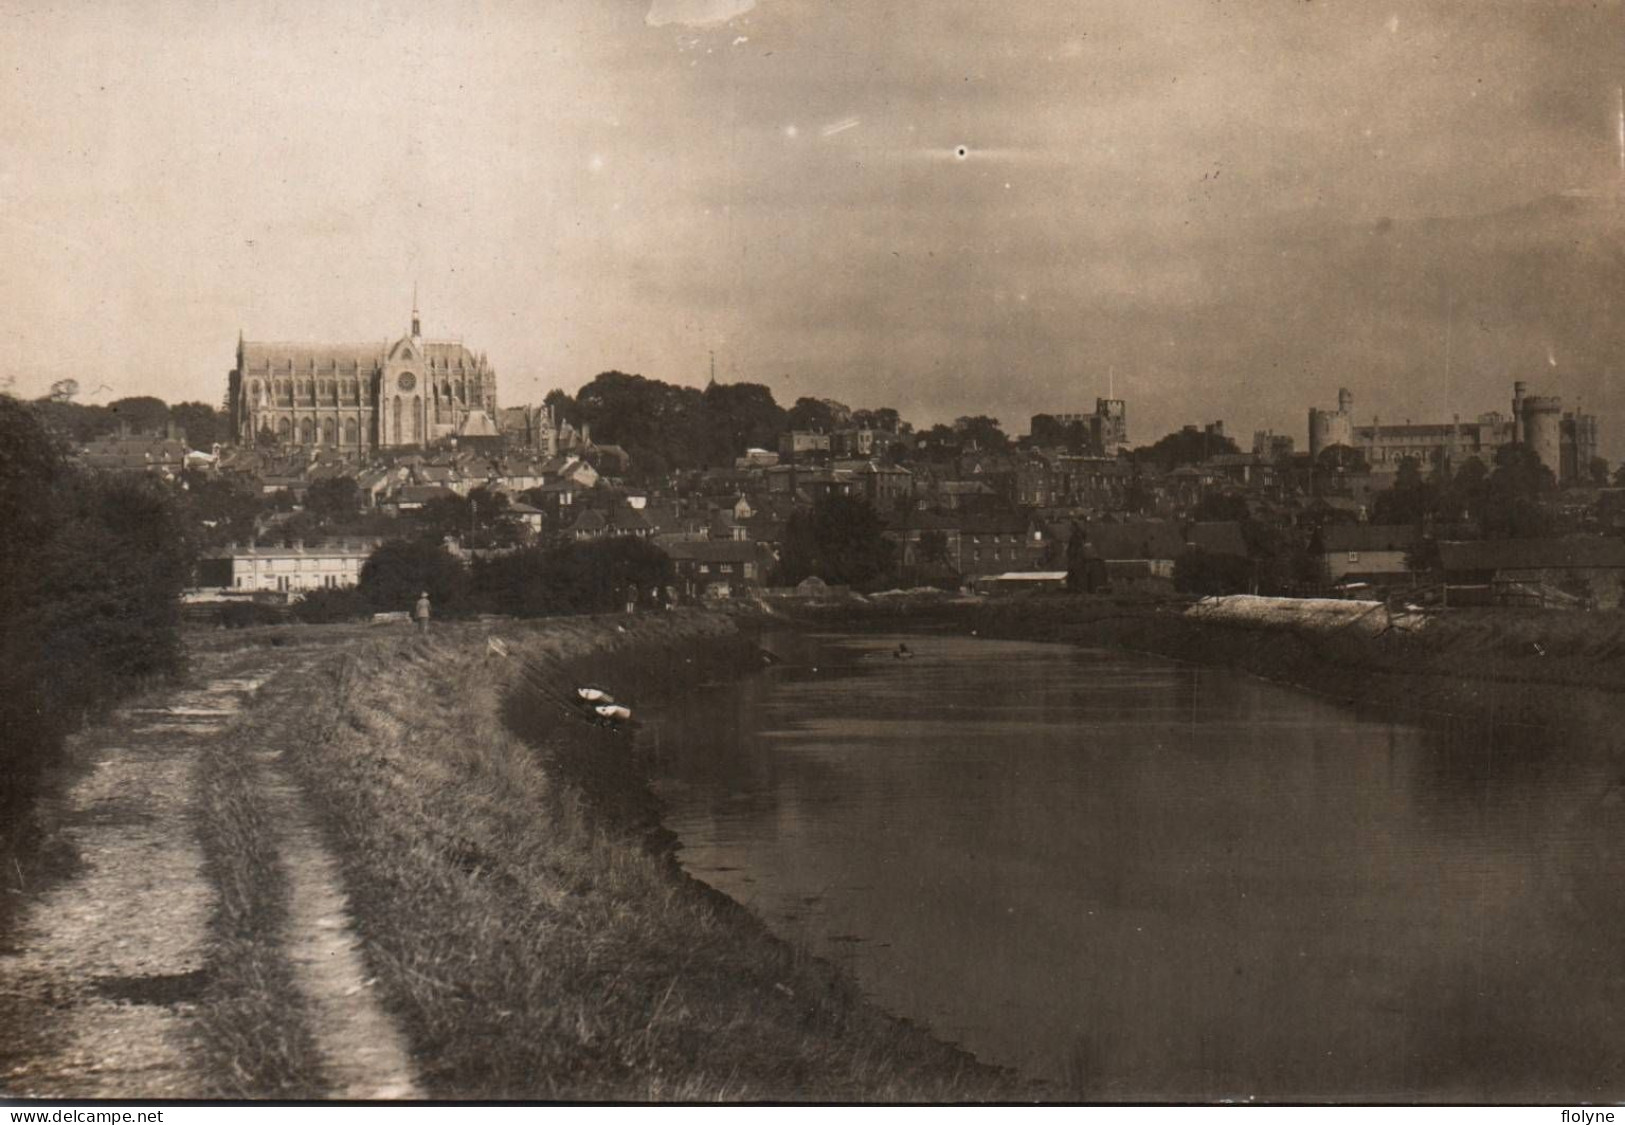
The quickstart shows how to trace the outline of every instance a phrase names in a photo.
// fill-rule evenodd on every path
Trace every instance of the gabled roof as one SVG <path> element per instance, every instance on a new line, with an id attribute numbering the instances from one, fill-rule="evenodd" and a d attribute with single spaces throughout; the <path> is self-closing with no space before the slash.
<path id="1" fill-rule="evenodd" d="M 746 541 L 714 540 L 666 541 L 659 545 L 672 560 L 704 562 L 738 562 L 759 561 L 763 552 L 755 543 Z"/>
<path id="2" fill-rule="evenodd" d="M 1185 550 L 1185 541 L 1176 525 L 1163 521 L 1138 521 L 1118 524 L 1094 523 L 1082 525 L 1086 542 L 1095 556 L 1107 560 L 1153 559 L 1160 560 L 1174 560 Z"/>
<path id="3" fill-rule="evenodd" d="M 588 508 L 580 511 L 571 527 L 571 532 L 595 532 L 607 530 L 611 524 L 602 509 Z"/>
<path id="4" fill-rule="evenodd" d="M 1026 515 L 1014 512 L 985 512 L 965 515 L 959 522 L 961 532 L 965 534 L 982 535 L 1023 535 L 1029 530 L 1030 520 Z"/>
<path id="5" fill-rule="evenodd" d="M 450 489 L 440 485 L 428 485 L 409 485 L 400 489 L 394 498 L 396 503 L 425 503 L 438 498 L 457 495 Z"/>
<path id="6" fill-rule="evenodd" d="M 654 526 L 642 511 L 625 505 L 619 505 L 608 510 L 610 524 L 617 529 L 633 531 L 652 531 Z"/>
<path id="7" fill-rule="evenodd" d="M 1325 527 L 1322 533 L 1322 542 L 1326 551 L 1330 553 L 1351 552 L 1409 551 L 1422 539 L 1419 530 L 1413 525 L 1351 524 L 1335 524 Z"/>
<path id="8" fill-rule="evenodd" d="M 460 437 L 495 437 L 500 436 L 497 428 L 489 416 L 483 409 L 476 408 L 469 411 L 458 431 Z"/>
<path id="9" fill-rule="evenodd" d="M 589 508 L 580 512 L 571 528 L 572 532 L 591 532 L 615 530 L 628 532 L 652 531 L 654 527 L 641 511 L 623 505 L 607 509 Z"/>
<path id="10" fill-rule="evenodd" d="M 293 374 L 369 373 L 382 365 L 387 346 L 381 343 L 311 343 L 264 341 L 245 341 L 242 345 L 242 374 L 246 376 L 272 374 L 287 374 L 291 368 Z"/>

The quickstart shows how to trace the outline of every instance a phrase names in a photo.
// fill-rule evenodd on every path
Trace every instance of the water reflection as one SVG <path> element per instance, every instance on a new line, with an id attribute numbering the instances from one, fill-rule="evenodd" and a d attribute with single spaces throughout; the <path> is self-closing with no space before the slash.
<path id="1" fill-rule="evenodd" d="M 1239 675 L 1106 651 L 950 637 L 908 638 L 916 659 L 892 659 L 899 637 L 773 637 L 782 666 L 669 703 L 644 734 L 688 869 L 757 910 L 782 935 L 847 964 L 876 1000 L 989 1058 L 1078 1086 L 1095 1098 L 1524 1098 L 1607 1100 L 1625 1091 L 1612 1045 L 1621 995 L 1621 943 L 1610 924 L 1620 905 L 1620 773 L 1609 728 L 1565 739 L 1534 731 L 1393 722 Z"/>

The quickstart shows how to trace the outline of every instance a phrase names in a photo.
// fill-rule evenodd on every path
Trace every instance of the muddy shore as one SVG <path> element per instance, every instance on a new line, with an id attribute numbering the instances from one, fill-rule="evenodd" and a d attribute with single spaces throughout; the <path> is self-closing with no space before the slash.
<path id="1" fill-rule="evenodd" d="M 1068 596 L 964 600 L 895 601 L 781 608 L 777 621 L 802 627 L 932 632 L 945 630 L 982 636 L 1119 648 L 1199 664 L 1235 668 L 1264 679 L 1355 705 L 1398 713 L 1480 723 L 1548 727 L 1591 726 L 1618 710 L 1625 687 L 1625 613 L 1462 610 L 1440 615 L 1417 632 L 1392 632 L 1375 637 L 1352 632 L 1265 627 L 1194 620 L 1184 615 L 1185 603 Z"/>

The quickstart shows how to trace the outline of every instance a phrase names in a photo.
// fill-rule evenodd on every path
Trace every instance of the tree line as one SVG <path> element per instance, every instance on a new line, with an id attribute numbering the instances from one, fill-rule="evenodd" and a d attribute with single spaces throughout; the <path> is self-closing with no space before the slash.
<path id="1" fill-rule="evenodd" d="M 206 449 L 216 443 L 225 443 L 230 439 L 227 415 L 224 411 L 202 402 L 184 402 L 171 405 L 156 397 L 143 395 L 121 398 L 104 405 L 77 403 L 66 397 L 44 398 L 34 403 L 37 413 L 51 429 L 74 442 L 83 443 L 118 434 L 122 425 L 135 435 L 162 435 L 172 421 L 183 433 L 191 448 Z"/>
<path id="2" fill-rule="evenodd" d="M 177 672 L 183 657 L 179 634 L 179 597 L 188 579 L 196 547 L 172 493 L 144 477 L 96 474 L 74 465 L 61 438 L 48 428 L 37 407 L 0 395 L 0 525 L 7 529 L 0 543 L 0 711 L 0 822 L 13 822 L 60 747 L 63 735 L 83 718 L 156 677 Z"/>

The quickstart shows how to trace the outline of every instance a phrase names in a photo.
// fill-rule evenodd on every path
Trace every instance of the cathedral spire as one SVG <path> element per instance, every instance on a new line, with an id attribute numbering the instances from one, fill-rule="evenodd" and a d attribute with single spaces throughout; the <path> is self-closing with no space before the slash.
<path id="1" fill-rule="evenodd" d="M 414 341 L 419 341 L 422 337 L 418 304 L 418 284 L 414 282 L 411 323 L 411 336 Z"/>

